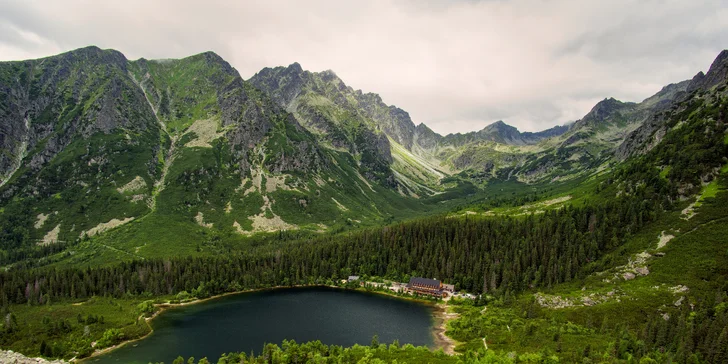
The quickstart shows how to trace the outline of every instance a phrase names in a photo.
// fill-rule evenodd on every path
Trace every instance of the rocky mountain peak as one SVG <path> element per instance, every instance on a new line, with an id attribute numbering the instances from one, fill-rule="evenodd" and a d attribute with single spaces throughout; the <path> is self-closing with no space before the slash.
<path id="1" fill-rule="evenodd" d="M 685 92 L 691 80 L 686 80 L 678 83 L 673 83 L 663 87 L 659 92 L 652 96 L 645 99 L 639 106 L 641 108 L 653 108 L 655 111 L 662 110 L 669 107 L 679 95 Z"/>
<path id="2" fill-rule="evenodd" d="M 597 120 L 604 120 L 622 107 L 625 103 L 622 102 L 612 97 L 606 98 L 595 105 L 587 115 L 592 117 Z"/>
<path id="3" fill-rule="evenodd" d="M 331 70 L 326 70 L 318 73 L 318 75 L 323 79 L 321 80 L 328 81 L 341 82 L 341 79 L 337 76 L 335 72 Z"/>
<path id="4" fill-rule="evenodd" d="M 189 57 L 181 60 L 182 61 L 186 60 L 195 62 L 196 61 L 204 61 L 207 66 L 213 67 L 218 67 L 223 70 L 226 74 L 233 76 L 239 77 L 239 75 L 235 69 L 226 61 L 220 56 L 216 53 L 211 51 L 208 51 L 195 55 Z"/>
<path id="5" fill-rule="evenodd" d="M 200 54 L 198 55 L 204 58 L 206 60 L 213 63 L 227 63 L 223 58 L 216 53 L 212 51 L 207 51 Z"/>
<path id="6" fill-rule="evenodd" d="M 720 84 L 726 83 L 728 80 L 728 50 L 723 50 L 716 58 L 711 65 L 707 73 L 700 72 L 694 76 L 689 85 L 686 91 L 691 92 L 700 89 L 705 90 Z"/>
<path id="7" fill-rule="evenodd" d="M 499 120 L 495 122 L 488 125 L 481 130 L 482 131 L 497 131 L 495 130 L 502 131 L 511 131 L 513 130 L 518 131 L 517 128 L 507 124 L 503 121 Z"/>
<path id="8" fill-rule="evenodd" d="M 527 144 L 527 141 L 523 140 L 521 134 L 517 128 L 507 124 L 501 120 L 500 120 L 488 125 L 477 133 L 479 137 L 484 140 L 488 140 L 500 143 L 515 145 L 520 145 Z"/>
<path id="9" fill-rule="evenodd" d="M 117 67 L 126 70 L 127 63 L 127 59 L 121 52 L 111 49 L 103 50 L 96 46 L 89 46 L 60 54 L 61 55 L 44 58 L 47 60 L 61 60 L 66 63 L 88 63 L 92 65 L 108 65 Z"/>
<path id="10" fill-rule="evenodd" d="M 575 123 L 575 127 L 582 127 L 584 126 L 601 124 L 610 121 L 622 114 L 627 110 L 632 108 L 636 105 L 635 103 L 623 102 L 612 97 L 609 97 L 599 102 L 580 120 Z"/>

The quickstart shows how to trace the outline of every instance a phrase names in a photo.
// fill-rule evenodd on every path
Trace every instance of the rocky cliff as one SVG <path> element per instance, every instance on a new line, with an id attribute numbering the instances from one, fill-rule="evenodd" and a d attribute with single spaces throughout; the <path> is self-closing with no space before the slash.
<path id="1" fill-rule="evenodd" d="M 717 57 L 711 65 L 707 73 L 700 72 L 691 80 L 669 85 L 662 89 L 656 96 L 663 96 L 658 100 L 653 97 L 648 99 L 642 104 L 648 104 L 652 107 L 644 122 L 625 138 L 616 151 L 616 157 L 620 160 L 648 151 L 660 142 L 667 132 L 669 127 L 665 122 L 683 113 L 687 110 L 694 111 L 698 108 L 720 101 L 721 95 L 726 95 L 726 88 L 728 81 L 728 50 L 724 50 Z"/>

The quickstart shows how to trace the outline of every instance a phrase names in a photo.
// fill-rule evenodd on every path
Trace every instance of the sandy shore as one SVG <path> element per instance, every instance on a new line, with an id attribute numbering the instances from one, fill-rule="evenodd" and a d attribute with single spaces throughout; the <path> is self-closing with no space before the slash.
<path id="1" fill-rule="evenodd" d="M 455 347 L 458 343 L 456 341 L 445 334 L 449 322 L 460 316 L 457 313 L 447 312 L 447 306 L 444 304 L 437 304 L 434 314 L 435 318 L 434 333 L 435 338 L 434 343 L 437 348 L 442 348 L 445 353 L 449 355 L 455 355 Z"/>

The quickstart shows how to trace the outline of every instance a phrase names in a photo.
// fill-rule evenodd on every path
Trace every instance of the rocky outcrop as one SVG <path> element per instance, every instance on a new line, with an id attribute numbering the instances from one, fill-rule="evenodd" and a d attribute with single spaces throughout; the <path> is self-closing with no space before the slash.
<path id="1" fill-rule="evenodd" d="M 363 93 L 359 90 L 354 93 L 363 114 L 375 122 L 378 127 L 388 136 L 407 149 L 411 151 L 416 128 L 407 112 L 394 106 L 386 105 L 378 94 L 370 93 Z"/>
<path id="2" fill-rule="evenodd" d="M 691 81 L 687 87 L 686 91 L 689 93 L 699 90 L 705 91 L 715 86 L 724 84 L 728 78 L 728 50 L 723 50 L 716 58 L 710 67 L 707 73 L 699 72 Z"/>
<path id="3" fill-rule="evenodd" d="M 617 149 L 615 154 L 618 160 L 623 160 L 631 156 L 647 152 L 660 142 L 669 129 L 665 123 L 678 113 L 682 112 L 692 101 L 696 101 L 700 93 L 711 93 L 715 88 L 720 86 L 724 87 L 728 81 L 728 50 L 723 50 L 711 65 L 707 73 L 700 72 L 690 80 L 666 86 L 656 95 L 642 103 L 651 107 L 643 124 L 626 137 Z"/>
<path id="4" fill-rule="evenodd" d="M 672 105 L 674 101 L 682 97 L 691 81 L 692 80 L 687 80 L 677 83 L 673 83 L 663 87 L 658 93 L 646 99 L 642 103 L 638 104 L 640 108 L 646 108 L 650 109 L 654 112 L 658 112 L 666 110 Z"/>
<path id="5" fill-rule="evenodd" d="M 633 155 L 645 152 L 655 146 L 662 138 L 667 133 L 663 123 L 669 118 L 669 112 L 661 112 L 659 113 L 650 115 L 641 126 L 627 136 L 623 142 L 619 145 L 615 152 L 615 157 L 620 161 L 624 160 Z"/>
<path id="6" fill-rule="evenodd" d="M 9 364 L 68 364 L 68 362 L 61 360 L 49 360 L 41 358 L 33 358 L 27 357 L 19 353 L 11 351 L 4 351 L 0 350 L 0 363 Z"/>
<path id="7" fill-rule="evenodd" d="M 423 123 L 421 123 L 416 126 L 414 135 L 413 140 L 413 144 L 416 145 L 423 150 L 431 153 L 434 152 L 443 136 L 438 134 L 431 130 L 428 126 Z"/>
<path id="8" fill-rule="evenodd" d="M 102 50 L 96 47 L 88 47 L 55 56 L 37 60 L 0 63 L 0 99 L 2 103 L 0 110 L 0 150 L 7 151 L 0 156 L 0 176 L 10 177 L 10 171 L 18 167 L 23 157 L 28 157 L 27 165 L 33 170 L 37 170 L 47 163 L 76 138 L 87 138 L 96 133 L 108 134 L 119 128 L 140 133 L 156 126 L 153 114 L 146 105 L 143 93 L 127 78 L 127 60 L 121 53 L 111 50 Z"/>
<path id="9" fill-rule="evenodd" d="M 535 144 L 544 139 L 561 135 L 569 130 L 569 126 L 557 126 L 541 132 L 527 132 L 521 133 L 518 129 L 500 120 L 487 126 L 479 131 L 462 134 L 450 134 L 442 138 L 442 143 L 448 145 L 459 146 L 486 141 L 502 144 L 519 146 Z"/>
<path id="10" fill-rule="evenodd" d="M 286 67 L 264 68 L 248 81 L 267 95 L 279 106 L 294 114 L 297 120 L 312 132 L 318 134 L 335 148 L 343 149 L 360 158 L 360 168 L 365 176 L 389 185 L 393 179 L 389 166 L 392 162 L 391 149 L 387 136 L 398 142 L 411 146 L 414 127 L 407 113 L 399 109 L 385 105 L 376 94 L 364 94 L 349 87 L 332 71 L 314 72 L 304 71 L 297 62 Z"/>
<path id="11" fill-rule="evenodd" d="M 605 122 L 611 121 L 612 122 L 621 117 L 626 118 L 632 116 L 628 114 L 636 108 L 636 103 L 627 103 L 611 98 L 606 98 L 599 102 L 580 120 L 575 123 L 575 128 L 581 127 L 582 125 L 595 126 Z"/>

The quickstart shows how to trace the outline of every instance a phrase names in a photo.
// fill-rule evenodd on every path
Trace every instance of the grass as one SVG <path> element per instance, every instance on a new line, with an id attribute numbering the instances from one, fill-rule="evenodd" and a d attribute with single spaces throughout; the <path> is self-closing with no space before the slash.
<path id="1" fill-rule="evenodd" d="M 684 202 L 631 236 L 618 248 L 586 268 L 590 275 L 541 291 L 578 302 L 587 295 L 605 295 L 615 291 L 615 297 L 591 306 L 580 305 L 559 309 L 541 307 L 534 299 L 535 291 L 491 301 L 487 308 L 459 305 L 452 308 L 461 315 L 449 324 L 448 335 L 460 342 L 457 351 L 482 349 L 484 336 L 491 351 L 556 353 L 564 362 L 581 361 L 587 345 L 595 355 L 608 352 L 617 330 L 622 327 L 635 328 L 644 323 L 645 318 L 672 306 L 680 295 L 669 290 L 680 284 L 688 287 L 688 303 L 694 293 L 710 291 L 725 285 L 728 274 L 728 242 L 724 238 L 728 233 L 728 211 L 724 207 L 728 201 L 725 178 L 721 176 L 715 180 L 715 192 L 703 197 L 703 203 L 691 219 L 685 220 L 680 211 L 689 203 Z M 145 326 L 136 322 L 136 307 L 141 300 L 114 300 L 96 298 L 78 306 L 63 302 L 40 306 L 12 306 L 11 310 L 18 318 L 20 332 L 4 347 L 15 348 L 25 353 L 36 353 L 42 339 L 61 350 L 69 350 L 86 345 L 110 328 L 121 328 L 125 337 L 135 337 L 145 334 Z M 126 225 L 99 238 L 83 242 L 78 250 L 91 251 L 94 259 L 86 261 L 72 260 L 83 255 L 75 255 L 63 264 L 106 264 L 124 256 L 104 245 L 129 252 L 135 251 L 142 255 L 163 257 L 178 254 L 220 254 L 235 240 L 246 247 L 244 239 L 234 240 L 223 232 L 202 228 L 187 221 L 176 221 L 174 214 L 154 214 Z M 625 281 L 604 282 L 605 275 L 596 274 L 603 271 L 613 272 L 615 267 L 626 263 L 631 256 L 644 250 L 656 256 L 648 260 L 649 275 Z M 105 315 L 105 323 L 93 327 L 89 337 L 78 336 L 83 328 L 72 321 L 79 315 Z M 585 199 L 602 180 L 590 179 L 571 190 L 571 194 Z M 49 322 L 57 322 L 71 320 L 71 332 L 58 335 L 49 331 Z M 356 200 L 335 195 L 333 189 L 321 188 L 322 200 L 335 196 L 350 206 L 355 206 Z M 664 231 L 675 236 L 664 248 L 657 249 L 658 236 Z M 134 245 L 139 239 L 156 239 L 158 245 L 152 250 Z M 164 229 L 191 237 L 188 241 L 175 240 L 174 235 L 151 235 Z M 277 199 L 292 199 L 300 196 L 295 192 L 278 190 Z M 561 188 L 568 189 L 569 184 L 553 187 L 554 196 L 562 194 Z M 396 351 L 380 357 L 387 360 L 399 358 Z M 501 189 L 517 189 L 517 184 L 502 183 Z M 197 245 L 197 241 L 206 241 L 210 244 Z M 442 363 L 452 359 L 442 356 Z"/>
<path id="2" fill-rule="evenodd" d="M 0 338 L 0 344 L 3 348 L 20 352 L 32 357 L 41 356 L 40 347 L 43 342 L 52 348 L 54 357 L 69 357 L 88 355 L 93 351 L 91 342 L 98 342 L 107 330 L 114 329 L 120 330 L 121 335 L 120 339 L 131 339 L 143 336 L 150 332 L 149 326 L 142 320 L 138 320 L 139 314 L 138 306 L 144 299 L 115 299 L 95 297 L 83 302 L 63 302 L 51 303 L 38 306 L 16 305 L 10 306 L 9 312 L 17 318 L 17 328 L 9 333 L 5 332 Z"/>
<path id="3" fill-rule="evenodd" d="M 628 239 L 622 246 L 587 268 L 593 274 L 540 291 L 578 302 L 576 306 L 556 309 L 541 307 L 534 299 L 535 291 L 523 293 L 508 303 L 501 299 L 491 302 L 486 309 L 464 305 L 454 308 L 462 316 L 450 323 L 448 334 L 462 343 L 456 350 L 462 352 L 483 347 L 482 338 L 486 336 L 489 349 L 524 352 L 546 350 L 557 353 L 562 360 L 569 362 L 581 361 L 587 344 L 593 353 L 606 353 L 619 327 L 640 328 L 646 318 L 670 309 L 681 295 L 687 295 L 687 303 L 704 292 L 712 292 L 728 283 L 728 240 L 724 239 L 728 232 L 728 211 L 724 207 L 728 202 L 728 195 L 725 191 L 726 179 L 722 176 L 714 182 L 718 187 L 715 194 L 706 199 L 693 218 L 685 220 L 680 212 L 686 202 L 647 226 Z M 631 256 L 643 251 L 653 254 L 664 252 L 664 256 L 654 256 L 647 262 L 650 274 L 630 280 L 604 281 L 609 275 L 595 274 L 602 271 L 613 272 L 615 267 L 626 263 Z M 609 291 L 614 294 L 604 302 L 590 306 L 580 305 L 581 298 L 591 295 L 606 297 Z M 664 248 L 657 250 L 658 236 L 664 231 L 675 236 Z M 675 293 L 670 289 L 679 285 L 688 287 L 687 293 Z"/>
<path id="4" fill-rule="evenodd" d="M 672 168 L 671 166 L 665 166 L 660 172 L 660 177 L 664 179 L 667 179 L 667 177 Z"/>
<path id="5" fill-rule="evenodd" d="M 725 187 L 720 187 L 718 181 L 719 180 L 715 179 L 712 181 L 703 188 L 701 194 L 698 198 L 695 204 L 696 208 L 697 207 L 701 206 L 704 200 L 711 198 L 715 198 L 720 189 L 725 189 Z M 728 166 L 724 166 L 721 170 L 721 174 L 726 172 L 723 172 Z"/>

